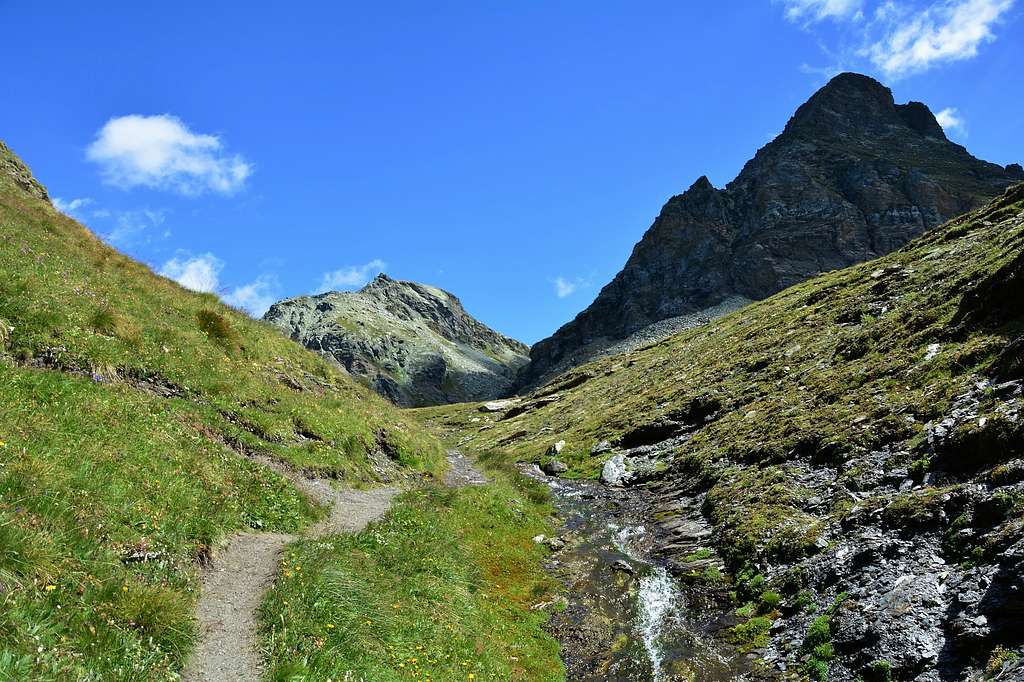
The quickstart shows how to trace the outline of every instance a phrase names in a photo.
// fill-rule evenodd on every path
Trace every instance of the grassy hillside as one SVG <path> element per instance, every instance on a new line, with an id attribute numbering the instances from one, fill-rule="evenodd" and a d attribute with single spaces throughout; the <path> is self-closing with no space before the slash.
<path id="1" fill-rule="evenodd" d="M 985 208 L 958 218 L 887 257 L 821 276 L 713 322 L 636 351 L 593 362 L 556 378 L 509 411 L 483 414 L 474 406 L 440 406 L 415 411 L 422 419 L 464 431 L 468 445 L 483 448 L 503 447 L 513 457 L 539 461 L 552 443 L 565 438 L 567 447 L 560 457 L 571 465 L 570 476 L 596 476 L 606 455 L 590 456 L 591 448 L 603 439 L 628 446 L 652 443 L 689 427 L 696 431 L 683 450 L 691 460 L 728 458 L 745 462 L 781 462 L 794 453 L 827 452 L 836 457 L 897 442 L 919 445 L 927 422 L 946 413 L 955 399 L 978 379 L 1010 366 L 1007 376 L 1019 372 L 1010 343 L 1024 331 L 1016 282 L 1001 282 L 1020 261 L 1024 247 L 1024 188 L 1021 184 Z M 999 308 L 986 317 L 989 306 Z"/>
<path id="2" fill-rule="evenodd" d="M 543 460 L 553 442 L 566 440 L 561 456 L 572 476 L 595 477 L 611 454 L 622 452 L 640 480 L 651 481 L 660 506 L 657 523 L 667 539 L 667 556 L 692 580 L 701 581 L 699 556 L 722 557 L 742 623 L 728 637 L 738 644 L 813 679 L 910 679 L 938 665 L 950 679 L 966 679 L 966 669 L 994 669 L 1019 655 L 1022 602 L 1015 582 L 1024 566 L 1024 421 L 1021 417 L 1024 370 L 1024 185 L 1017 185 L 984 208 L 955 219 L 885 258 L 823 275 L 701 327 L 628 354 L 602 359 L 568 372 L 511 407 L 493 413 L 474 405 L 425 408 L 416 413 L 471 448 L 502 448 L 509 459 Z M 712 529 L 706 548 L 689 557 L 672 554 L 673 519 L 693 508 Z"/>
<path id="3" fill-rule="evenodd" d="M 390 405 L 269 327 L 221 304 L 214 296 L 192 293 L 106 246 L 82 225 L 52 209 L 40 185 L 6 147 L 0 146 L 0 417 L 0 679 L 173 679 L 194 639 L 192 620 L 198 567 L 218 541 L 231 532 L 247 528 L 293 531 L 322 514 L 284 480 L 241 455 L 253 451 L 354 484 L 368 484 L 414 471 L 437 472 L 443 464 L 443 447 Z"/>

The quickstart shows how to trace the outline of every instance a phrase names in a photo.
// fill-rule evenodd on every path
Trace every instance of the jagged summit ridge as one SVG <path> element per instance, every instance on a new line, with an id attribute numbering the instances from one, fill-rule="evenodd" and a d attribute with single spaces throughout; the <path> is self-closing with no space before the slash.
<path id="1" fill-rule="evenodd" d="M 799 108 L 786 126 L 786 131 L 791 133 L 800 128 L 812 128 L 817 135 L 837 134 L 852 128 L 868 129 L 881 125 L 908 126 L 917 133 L 941 140 L 946 140 L 945 133 L 926 104 L 914 101 L 903 104 L 896 104 L 891 90 L 873 78 L 855 73 L 844 73 L 836 76 Z"/>
<path id="2" fill-rule="evenodd" d="M 274 304 L 264 317 L 294 339 L 334 361 L 398 405 L 415 406 L 493 398 L 511 391 L 518 370 L 527 362 L 528 347 L 493 330 L 468 314 L 457 297 L 442 289 L 420 283 L 398 280 L 382 274 L 357 292 L 332 292 L 293 298 Z"/>
<path id="3" fill-rule="evenodd" d="M 576 318 L 531 348 L 531 362 L 520 379 L 520 390 L 533 387 L 555 375 L 633 339 L 657 340 L 644 331 L 659 322 L 730 309 L 722 302 L 761 299 L 815 275 L 886 254 L 946 220 L 982 204 L 1024 177 L 1019 165 L 1003 167 L 974 158 L 963 147 L 948 140 L 927 105 L 917 102 L 897 105 L 889 88 L 861 74 L 845 73 L 835 77 L 798 108 L 780 135 L 759 150 L 725 189 L 716 189 L 702 176 L 685 193 L 672 197 L 635 247 L 623 269 Z M 658 328 L 676 329 L 671 323 Z"/>

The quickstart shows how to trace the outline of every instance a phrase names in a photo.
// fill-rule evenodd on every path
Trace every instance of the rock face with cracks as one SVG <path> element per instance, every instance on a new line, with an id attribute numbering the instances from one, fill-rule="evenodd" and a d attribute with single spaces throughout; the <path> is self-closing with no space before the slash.
<path id="1" fill-rule="evenodd" d="M 520 383 L 528 388 L 618 347 L 623 351 L 702 323 L 818 274 L 887 254 L 934 227 L 993 198 L 1024 175 L 1018 164 L 1003 167 L 974 158 L 961 146 L 949 141 L 927 106 L 918 102 L 896 104 L 889 89 L 869 77 L 845 72 L 832 80 L 798 109 L 779 136 L 760 150 L 724 189 L 717 189 L 703 176 L 684 193 L 671 198 L 635 248 L 623 269 L 588 308 L 552 336 L 535 344 Z"/>

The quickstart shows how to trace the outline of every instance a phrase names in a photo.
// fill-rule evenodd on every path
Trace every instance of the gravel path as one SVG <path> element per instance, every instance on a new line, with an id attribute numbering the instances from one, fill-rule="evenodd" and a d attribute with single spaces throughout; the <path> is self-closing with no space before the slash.
<path id="1" fill-rule="evenodd" d="M 446 472 L 444 482 L 447 487 L 461 487 L 469 485 L 482 485 L 490 482 L 475 466 L 470 459 L 458 451 L 453 450 L 448 452 L 447 459 L 450 466 Z"/>
<path id="2" fill-rule="evenodd" d="M 264 667 L 259 643 L 257 610 L 277 574 L 280 557 L 287 545 L 303 537 L 316 537 L 347 532 L 358 532 L 387 512 L 393 499 L 401 490 L 394 488 L 379 488 L 367 490 L 335 489 L 327 480 L 307 478 L 268 458 L 255 456 L 254 460 L 287 478 L 304 493 L 321 504 L 331 505 L 330 515 L 309 528 L 303 536 L 287 534 L 250 532 L 235 534 L 215 556 L 213 565 L 203 576 L 201 596 L 197 608 L 197 617 L 201 631 L 201 639 L 183 673 L 184 682 L 247 682 L 261 679 Z M 445 476 L 445 485 L 456 487 L 487 484 L 488 480 L 462 453 L 451 451 L 448 455 L 449 468 Z"/>
<path id="3" fill-rule="evenodd" d="M 263 657 L 258 645 L 258 623 L 257 610 L 277 574 L 280 557 L 286 546 L 303 536 L 289 534 L 246 532 L 232 536 L 224 548 L 216 554 L 212 568 L 205 572 L 197 612 L 201 633 L 201 639 L 183 673 L 185 682 L 246 682 L 260 679 L 263 671 Z M 387 512 L 394 496 L 401 491 L 396 488 L 380 488 L 368 490 L 335 489 L 326 480 L 306 478 L 270 459 L 257 457 L 257 461 L 288 478 L 303 492 L 318 502 L 331 505 L 331 514 L 306 531 L 305 537 L 316 537 L 345 532 L 358 532 Z"/>

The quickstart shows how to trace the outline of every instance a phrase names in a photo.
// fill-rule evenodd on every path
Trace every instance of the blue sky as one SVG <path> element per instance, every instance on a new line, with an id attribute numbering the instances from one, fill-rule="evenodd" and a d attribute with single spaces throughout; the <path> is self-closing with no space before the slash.
<path id="1" fill-rule="evenodd" d="M 1021 75 L 1024 59 L 1024 3 L 1011 0 L 746 0 L 742 2 L 312 3 L 177 3 L 140 9 L 136 3 L 0 2 L 5 105 L 0 108 L 0 134 L 72 214 L 120 249 L 192 287 L 214 291 L 258 314 L 270 301 L 324 288 L 355 288 L 378 271 L 447 288 L 486 324 L 529 343 L 545 337 L 584 308 L 617 272 L 664 202 L 704 173 L 720 188 L 782 127 L 795 108 L 839 69 L 870 73 L 892 87 L 898 101 L 922 100 L 939 113 L 949 135 L 977 156 L 1004 164 L 1024 160 Z"/>

